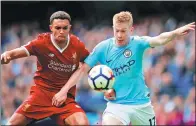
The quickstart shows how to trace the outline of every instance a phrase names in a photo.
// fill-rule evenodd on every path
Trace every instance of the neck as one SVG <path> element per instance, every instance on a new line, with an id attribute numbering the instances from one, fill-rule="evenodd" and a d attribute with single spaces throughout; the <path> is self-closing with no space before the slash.
<path id="1" fill-rule="evenodd" d="M 65 40 L 67 41 L 55 41 L 56 44 L 62 49 L 67 45 L 68 39 Z"/>
<path id="2" fill-rule="evenodd" d="M 54 36 L 52 34 L 53 38 L 53 39 L 55 43 L 59 48 L 63 49 L 67 44 L 69 40 L 69 34 L 66 40 L 64 41 L 59 41 L 55 40 Z"/>
<path id="3" fill-rule="evenodd" d="M 130 38 L 129 38 L 123 43 L 118 43 L 116 40 L 115 38 L 115 44 L 119 47 L 128 45 Z"/>

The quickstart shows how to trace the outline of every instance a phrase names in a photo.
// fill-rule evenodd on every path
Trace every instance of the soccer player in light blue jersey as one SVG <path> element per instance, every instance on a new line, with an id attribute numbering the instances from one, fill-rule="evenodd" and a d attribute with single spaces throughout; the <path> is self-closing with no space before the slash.
<path id="1" fill-rule="evenodd" d="M 66 92 L 71 87 L 76 84 L 78 80 L 94 66 L 98 63 L 106 65 L 110 67 L 113 71 L 115 75 L 115 83 L 113 89 L 108 91 L 104 93 L 105 97 L 108 101 L 107 106 L 103 114 L 102 125 L 129 125 L 130 123 L 133 125 L 156 125 L 155 116 L 154 110 L 150 100 L 150 93 L 148 88 L 145 83 L 144 75 L 143 71 L 142 62 L 143 55 L 145 50 L 151 47 L 154 47 L 164 45 L 170 42 L 178 36 L 183 36 L 187 34 L 191 31 L 195 30 L 195 22 L 188 24 L 173 31 L 163 33 L 155 37 L 151 37 L 145 36 L 141 37 L 137 36 L 131 36 L 133 29 L 133 23 L 132 14 L 129 12 L 121 12 L 114 15 L 113 20 L 113 25 L 114 37 L 103 41 L 98 44 L 91 53 L 85 60 L 85 62 L 80 69 L 78 69 L 67 83 L 65 88 L 63 90 Z"/>

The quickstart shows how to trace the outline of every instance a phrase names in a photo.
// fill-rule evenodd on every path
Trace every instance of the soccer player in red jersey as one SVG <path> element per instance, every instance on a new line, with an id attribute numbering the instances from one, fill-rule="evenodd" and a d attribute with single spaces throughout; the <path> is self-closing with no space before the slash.
<path id="1" fill-rule="evenodd" d="M 43 33 L 38 35 L 38 37 L 28 43 L 28 44 L 12 50 L 4 52 L 1 56 L 1 64 L 8 64 L 11 60 L 19 58 L 33 55 L 37 57 L 37 71 L 35 72 L 34 79 L 35 85 L 31 86 L 30 95 L 19 107 L 12 116 L 8 122 L 8 125 L 26 125 L 32 121 L 50 117 L 55 120 L 57 124 L 62 125 L 68 124 L 69 125 L 90 125 L 84 111 L 75 101 L 75 96 L 76 86 L 70 87 L 69 85 L 65 85 L 74 72 L 76 72 L 79 67 L 80 62 L 83 62 L 84 60 L 89 54 L 88 50 L 86 50 L 84 45 L 77 37 L 70 33 L 71 23 L 70 25 L 71 19 L 69 14 L 63 11 L 57 11 L 51 15 L 50 20 L 50 27 L 51 33 Z"/>

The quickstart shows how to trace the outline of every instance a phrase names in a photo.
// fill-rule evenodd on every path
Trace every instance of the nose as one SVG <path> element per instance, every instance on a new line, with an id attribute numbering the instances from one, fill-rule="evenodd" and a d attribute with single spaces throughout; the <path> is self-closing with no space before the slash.
<path id="1" fill-rule="evenodd" d="M 64 30 L 62 29 L 60 29 L 60 33 L 64 33 Z"/>
<path id="2" fill-rule="evenodd" d="M 117 35 L 118 38 L 121 38 L 122 36 L 121 32 L 118 32 Z"/>

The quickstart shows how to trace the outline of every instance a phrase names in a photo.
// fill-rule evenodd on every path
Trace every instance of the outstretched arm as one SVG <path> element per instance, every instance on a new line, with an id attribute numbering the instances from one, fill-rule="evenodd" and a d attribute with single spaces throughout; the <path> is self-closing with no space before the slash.
<path id="1" fill-rule="evenodd" d="M 195 22 L 188 24 L 177 29 L 170 32 L 165 32 L 155 37 L 147 37 L 147 39 L 149 42 L 151 47 L 154 47 L 164 45 L 170 42 L 175 39 L 175 38 L 179 36 L 183 36 L 187 34 L 191 31 L 194 31 L 195 29 Z"/>
<path id="2" fill-rule="evenodd" d="M 76 70 L 69 79 L 68 81 L 58 93 L 54 95 L 53 99 L 52 100 L 52 105 L 54 105 L 58 107 L 62 105 L 65 101 L 67 97 L 67 94 L 70 88 L 76 85 L 83 76 L 88 73 L 89 70 L 91 69 L 90 66 L 89 66 L 85 63 L 83 63 L 81 67 Z"/>
<path id="3" fill-rule="evenodd" d="M 2 54 L 1 55 L 1 64 L 8 64 L 11 60 L 24 57 L 27 57 L 28 55 L 25 49 L 23 48 L 25 47 L 19 47 L 21 48 L 17 48 L 10 51 L 7 51 Z"/>

